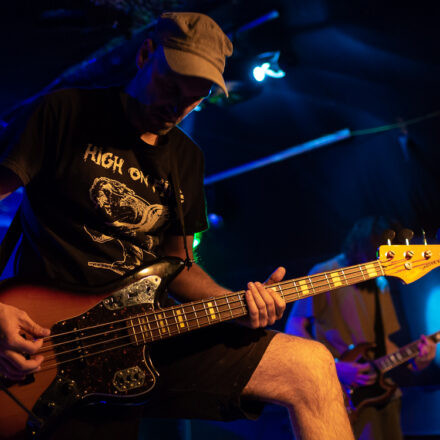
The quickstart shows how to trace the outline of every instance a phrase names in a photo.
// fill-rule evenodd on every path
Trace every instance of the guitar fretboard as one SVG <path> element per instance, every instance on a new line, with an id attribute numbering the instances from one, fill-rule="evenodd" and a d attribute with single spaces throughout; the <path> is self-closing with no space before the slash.
<path id="1" fill-rule="evenodd" d="M 417 356 L 418 352 L 418 346 L 420 339 L 402 347 L 397 351 L 391 354 L 384 356 L 373 361 L 376 366 L 380 371 L 384 373 L 404 363 Z M 440 331 L 439 331 L 428 336 L 432 341 L 436 343 L 440 342 Z"/>
<path id="2" fill-rule="evenodd" d="M 244 291 L 214 297 L 157 310 L 144 315 L 135 316 L 128 321 L 132 328 L 132 334 L 137 343 L 146 343 L 162 339 L 204 327 L 245 316 L 248 314 Z M 367 263 L 348 267 L 305 277 L 293 279 L 270 285 L 269 287 L 281 296 L 287 303 L 371 279 L 384 275 L 383 269 L 379 260 Z"/>

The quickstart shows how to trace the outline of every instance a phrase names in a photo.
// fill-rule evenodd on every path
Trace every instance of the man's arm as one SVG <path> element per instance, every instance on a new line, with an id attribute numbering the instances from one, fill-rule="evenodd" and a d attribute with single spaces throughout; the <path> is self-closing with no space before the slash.
<path id="1" fill-rule="evenodd" d="M 31 320 L 25 312 L 9 305 L 0 303 L 0 373 L 13 380 L 20 380 L 27 374 L 37 371 L 40 366 L 44 356 L 38 355 L 32 356 L 41 348 L 42 342 L 42 338 L 49 335 L 50 331 L 41 327 Z M 18 176 L 6 167 L 0 165 L 0 200 L 6 197 L 20 187 L 22 183 Z M 26 339 L 22 336 L 23 332 L 29 335 L 31 339 Z M 27 359 L 25 355 L 31 355 Z"/>
<path id="2" fill-rule="evenodd" d="M 271 325 L 277 320 L 281 318 L 285 309 L 285 301 L 276 293 L 270 289 L 266 289 L 262 283 L 256 282 L 248 283 L 245 295 L 249 313 L 248 324 L 253 328 L 264 327 L 267 325 Z M 178 276 L 170 285 L 171 292 L 183 301 L 192 301 L 204 298 L 223 295 L 231 291 L 221 286 L 217 283 L 197 264 L 193 264 L 189 270 L 185 269 Z M 163 250 L 165 255 L 170 256 L 175 256 L 185 259 L 186 257 L 182 236 L 167 236 L 164 241 Z M 265 284 L 269 284 L 281 281 L 284 276 L 285 272 L 284 268 L 278 268 L 270 277 Z M 193 258 L 192 248 L 193 240 L 193 236 L 187 236 L 187 245 L 190 258 Z"/>

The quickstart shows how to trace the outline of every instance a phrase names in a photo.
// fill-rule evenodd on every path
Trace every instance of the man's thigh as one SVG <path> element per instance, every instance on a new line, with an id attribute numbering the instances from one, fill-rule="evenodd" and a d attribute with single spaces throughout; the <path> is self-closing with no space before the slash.
<path id="1" fill-rule="evenodd" d="M 260 361 L 266 349 L 276 332 L 262 329 L 253 330 L 236 324 L 226 323 L 203 329 L 153 344 L 151 350 L 151 357 L 160 375 L 157 385 L 145 407 L 144 416 L 149 417 L 166 417 L 193 418 L 219 420 L 232 420 L 245 417 L 255 419 L 262 410 L 263 405 L 252 399 L 242 399 L 242 392 Z"/>
<path id="2" fill-rule="evenodd" d="M 320 343 L 316 341 L 282 333 L 278 333 L 271 341 L 260 362 L 243 391 L 244 395 L 257 397 L 260 399 L 276 403 L 284 403 L 292 398 L 292 395 L 297 395 L 300 400 L 303 395 L 316 394 L 316 384 L 328 382 L 326 377 L 330 368 L 334 368 L 334 360 L 326 348 Z"/>

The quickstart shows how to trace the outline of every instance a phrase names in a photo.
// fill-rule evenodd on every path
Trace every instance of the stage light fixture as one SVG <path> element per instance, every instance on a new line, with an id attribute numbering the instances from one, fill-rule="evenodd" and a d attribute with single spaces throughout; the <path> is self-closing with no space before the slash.
<path id="1" fill-rule="evenodd" d="M 280 68 L 278 63 L 280 52 L 276 51 L 277 52 L 268 52 L 261 54 L 257 57 L 259 64 L 253 68 L 252 72 L 253 76 L 256 81 L 261 82 L 268 76 L 276 79 L 285 77 L 285 72 Z"/>

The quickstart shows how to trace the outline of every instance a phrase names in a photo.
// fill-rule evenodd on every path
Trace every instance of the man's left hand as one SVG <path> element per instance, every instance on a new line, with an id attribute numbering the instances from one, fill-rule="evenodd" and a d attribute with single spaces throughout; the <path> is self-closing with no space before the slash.
<path id="1" fill-rule="evenodd" d="M 420 341 L 418 345 L 418 350 L 419 352 L 417 356 L 414 360 L 415 365 L 417 370 L 421 370 L 427 367 L 431 362 L 434 358 L 436 354 L 436 344 L 429 338 L 424 335 L 421 335 Z"/>
<path id="2" fill-rule="evenodd" d="M 286 304 L 283 298 L 273 289 L 264 287 L 279 282 L 284 278 L 286 271 L 284 267 L 279 267 L 269 277 L 264 284 L 259 282 L 249 282 L 245 294 L 249 315 L 246 321 L 247 324 L 252 328 L 266 327 L 268 325 L 273 325 L 275 321 L 281 318 L 286 308 Z"/>

